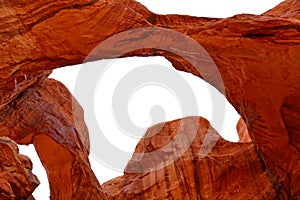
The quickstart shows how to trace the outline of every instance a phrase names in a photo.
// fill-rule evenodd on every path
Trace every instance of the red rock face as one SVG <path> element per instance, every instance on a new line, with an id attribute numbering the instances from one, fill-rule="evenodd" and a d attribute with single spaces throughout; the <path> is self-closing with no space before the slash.
<path id="1" fill-rule="evenodd" d="M 37 177 L 32 173 L 32 164 L 29 158 L 23 155 L 19 154 L 18 149 L 16 143 L 5 137 L 0 137 L 0 200 L 23 199 L 29 199 L 31 195 L 34 190 L 39 184 Z"/>
<path id="2" fill-rule="evenodd" d="M 22 144 L 28 144 L 33 143 L 42 163 L 46 169 L 49 181 L 51 193 L 51 199 L 104 199 L 105 195 L 101 192 L 101 187 L 92 171 L 88 160 L 89 146 L 88 132 L 83 119 L 83 111 L 67 89 L 60 83 L 51 79 L 45 79 L 45 77 L 39 80 L 39 82 L 26 89 L 19 97 L 14 100 L 14 103 L 8 104 L 5 108 L 1 110 L 0 121 L 1 133 Z"/>
<path id="3" fill-rule="evenodd" d="M 210 192 L 192 179 L 194 165 L 190 161 L 174 162 L 171 168 L 166 167 L 166 171 L 153 172 L 146 176 L 151 178 L 151 184 L 146 187 L 131 179 L 140 175 L 126 174 L 119 180 L 115 189 L 110 185 L 104 185 L 112 191 L 116 191 L 116 198 L 132 198 L 137 190 L 142 199 L 146 199 L 156 191 L 160 195 L 166 195 L 164 191 L 169 191 L 173 196 L 188 190 L 192 195 L 199 195 L 206 199 L 214 193 L 226 196 L 228 191 L 239 199 L 256 198 L 255 194 L 266 199 L 298 199 L 300 195 L 300 157 L 299 153 L 300 107 L 299 103 L 300 75 L 300 47 L 299 0 L 288 0 L 260 16 L 250 15 L 238 15 L 225 19 L 203 18 L 175 15 L 156 15 L 137 2 L 130 0 L 96 1 L 83 0 L 66 2 L 34 1 L 3 1 L 0 6 L 0 48 L 1 55 L 0 78 L 0 130 L 2 135 L 10 137 L 20 143 L 34 143 L 49 176 L 52 199 L 81 199 L 88 198 L 97 199 L 106 198 L 92 172 L 88 163 L 88 136 L 80 109 L 77 103 L 75 117 L 71 111 L 72 96 L 59 84 L 46 78 L 49 70 L 68 65 L 106 58 L 133 56 L 165 56 L 176 69 L 192 73 L 204 79 L 216 87 L 238 111 L 245 123 L 239 123 L 240 133 L 245 134 L 245 124 L 252 142 L 248 144 L 228 144 L 228 148 L 236 153 L 231 153 L 224 149 L 227 144 L 225 141 L 218 142 L 212 157 L 219 155 L 235 160 L 239 157 L 238 166 L 226 162 L 222 169 L 212 169 L 217 176 L 232 167 L 243 174 L 237 179 L 224 178 L 220 183 L 206 166 L 208 162 L 217 167 L 216 161 L 211 159 L 194 159 L 194 154 L 189 159 L 195 160 L 201 169 L 201 177 L 197 181 L 210 180 Z M 175 178 L 170 171 L 186 166 L 181 175 L 187 176 L 187 184 L 182 183 L 183 178 Z M 235 195 L 234 189 L 241 180 L 253 187 L 253 194 L 245 191 L 243 185 Z M 152 178 L 156 174 L 163 175 L 168 172 L 167 178 L 176 182 L 169 186 L 165 180 Z M 258 194 L 252 183 L 267 188 Z M 253 177 L 249 177 L 246 165 L 255 170 Z M 148 147 L 140 144 L 138 152 L 149 151 Z M 243 158 L 238 156 L 237 146 L 242 146 Z M 65 182 L 58 176 L 57 171 L 64 177 Z M 61 152 L 54 156 L 48 152 Z M 154 140 L 150 144 L 161 145 Z M 60 162 L 64 156 L 68 162 Z M 134 159 L 128 166 L 135 165 Z M 62 193 L 57 192 L 62 188 Z M 86 190 L 88 195 L 83 195 Z M 197 148 L 192 145 L 191 149 Z"/>
<path id="4" fill-rule="evenodd" d="M 165 123 L 162 129 L 160 124 L 150 128 L 137 146 L 135 153 L 126 167 L 124 176 L 109 181 L 103 185 L 104 191 L 109 195 L 109 199 L 188 199 L 263 199 L 276 199 L 276 193 L 271 182 L 268 178 L 268 171 L 261 156 L 253 143 L 232 143 L 222 139 L 218 140 L 212 151 L 206 155 L 201 155 L 203 148 L 207 148 L 208 144 L 203 142 L 208 133 L 212 137 L 218 137 L 218 133 L 212 128 L 207 120 L 199 117 L 189 117 L 183 119 Z M 144 171 L 144 173 L 128 173 L 127 171 L 133 172 Z M 180 137 L 184 134 L 184 140 Z M 180 153 L 184 154 L 179 156 Z"/>
<path id="5" fill-rule="evenodd" d="M 245 143 L 252 142 L 251 137 L 250 139 L 249 133 L 247 127 L 247 126 L 242 118 L 240 118 L 237 124 L 236 129 L 237 127 L 237 131 L 239 138 L 239 142 L 241 143 Z"/>
<path id="6" fill-rule="evenodd" d="M 264 13 L 263 15 L 275 16 L 279 16 L 283 18 L 296 19 L 300 20 L 299 11 L 300 2 L 296 0 L 286 0 L 279 5 L 272 9 Z"/>

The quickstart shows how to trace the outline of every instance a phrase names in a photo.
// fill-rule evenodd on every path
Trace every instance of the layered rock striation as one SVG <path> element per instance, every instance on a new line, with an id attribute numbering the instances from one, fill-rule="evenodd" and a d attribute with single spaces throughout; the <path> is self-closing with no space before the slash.
<path id="1" fill-rule="evenodd" d="M 52 199 L 104 199 L 113 195 L 108 191 L 116 191 L 116 198 L 134 198 L 134 194 L 139 194 L 142 199 L 146 199 L 156 191 L 158 195 L 166 195 L 165 191 L 169 191 L 171 196 L 182 195 L 183 191 L 189 193 L 184 198 L 208 198 L 216 193 L 225 196 L 231 194 L 239 198 L 248 198 L 247 193 L 243 185 L 235 192 L 232 186 L 243 180 L 253 188 L 253 193 L 248 193 L 250 198 L 281 199 L 298 199 L 300 195 L 300 156 L 299 152 L 300 108 L 299 100 L 300 94 L 300 47 L 300 5 L 298 0 L 287 0 L 262 15 L 243 14 L 224 19 L 206 18 L 175 15 L 156 15 L 139 3 L 132 0 L 118 0 L 106 1 L 102 0 L 58 1 L 11 1 L 7 0 L 0 3 L 0 53 L 0 131 L 2 136 L 7 136 L 19 143 L 24 144 L 34 143 L 40 157 L 47 171 L 50 183 Z M 176 69 L 192 73 L 210 83 L 220 91 L 236 109 L 244 121 L 250 138 L 245 138 L 248 144 L 233 144 L 219 140 L 210 157 L 200 159 L 189 151 L 198 151 L 201 138 L 193 143 L 188 152 L 171 165 L 145 175 L 145 180 L 138 174 L 126 174 L 115 181 L 115 188 L 110 184 L 105 184 L 106 197 L 90 168 L 87 157 L 89 152 L 89 141 L 81 109 L 70 93 L 58 82 L 48 79 L 49 70 L 88 61 L 127 56 L 165 56 Z M 244 174 L 236 179 L 223 178 L 229 182 L 222 181 L 220 173 L 237 175 L 229 169 L 236 169 Z M 196 181 L 209 181 L 212 189 L 202 188 L 202 184 L 196 185 Z M 138 152 L 151 151 L 141 142 L 137 148 Z M 166 178 L 179 181 L 168 186 Z M 141 165 L 133 159 L 127 166 Z M 237 165 L 227 160 L 241 160 Z M 217 170 L 218 161 L 225 163 Z M 267 188 L 259 191 L 255 185 Z M 147 141 L 154 145 L 161 145 L 157 142 Z M 185 185 L 183 175 L 189 182 Z M 195 171 L 195 165 L 201 169 Z M 180 168 L 181 172 L 173 173 Z M 240 123 L 241 130 L 245 130 Z"/>
<path id="2" fill-rule="evenodd" d="M 32 172 L 32 163 L 28 157 L 20 154 L 16 143 L 8 138 L 4 137 L 0 137 L 0 199 L 3 200 L 24 199 L 24 200 L 28 199 L 33 199 L 31 195 L 35 188 L 39 185 L 39 181 L 36 176 Z"/>
<path id="3" fill-rule="evenodd" d="M 276 199 L 277 195 L 272 183 L 268 177 L 268 171 L 260 154 L 253 143 L 234 143 L 219 139 L 216 143 L 212 142 L 206 142 L 205 137 L 218 138 L 218 133 L 212 128 L 207 120 L 199 117 L 189 117 L 182 119 L 156 125 L 148 129 L 144 137 L 138 144 L 136 148 L 135 153 L 125 169 L 125 175 L 106 182 L 103 186 L 103 190 L 109 195 L 109 199 L 151 199 L 155 200 L 164 199 L 201 199 L 205 200 L 216 199 Z M 208 154 L 203 153 L 205 148 L 213 148 Z M 132 173 L 142 171 L 144 173 Z"/>
<path id="4" fill-rule="evenodd" d="M 87 129 L 83 119 L 83 113 L 82 109 L 64 85 L 53 79 L 49 79 L 44 76 L 39 79 L 39 81 L 29 87 L 18 96 L 14 101 L 7 105 L 0 112 L 0 125 L 1 135 L 7 136 L 20 144 L 34 144 L 35 148 L 42 163 L 46 170 L 48 177 L 51 193 L 51 199 L 104 199 L 105 196 L 97 179 L 91 169 L 88 158 L 89 150 L 89 141 Z"/>

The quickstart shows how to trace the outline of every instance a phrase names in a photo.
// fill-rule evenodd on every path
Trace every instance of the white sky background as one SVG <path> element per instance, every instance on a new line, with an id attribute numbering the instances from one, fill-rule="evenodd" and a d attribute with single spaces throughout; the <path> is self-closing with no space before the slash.
<path id="1" fill-rule="evenodd" d="M 138 0 L 152 11 L 161 14 L 185 14 L 202 17 L 213 17 L 224 18 L 243 13 L 256 14 L 260 14 L 272 8 L 283 1 L 281 0 L 210 0 L 159 0 Z M 99 86 L 102 92 L 95 92 L 95 101 L 100 103 L 95 105 L 96 110 L 101 110 L 101 112 L 96 112 L 96 116 L 98 121 L 105 119 L 107 122 L 104 128 L 104 133 L 107 139 L 114 145 L 125 151 L 133 153 L 138 140 L 124 136 L 110 117 L 111 113 L 109 107 L 111 99 L 111 92 L 118 81 L 118 77 L 121 78 L 127 72 L 142 64 L 158 64 L 172 68 L 170 63 L 163 58 L 157 57 L 155 58 L 132 58 L 120 59 L 114 63 L 106 75 L 105 80 L 105 87 Z M 166 121 L 184 117 L 180 111 L 180 105 L 174 94 L 164 88 L 156 86 L 151 87 L 149 86 L 136 91 L 128 103 L 128 111 L 131 118 L 134 123 L 140 126 L 145 126 L 150 125 L 150 109 L 157 104 L 163 107 L 166 115 Z M 195 92 L 197 100 L 202 103 L 199 106 L 198 112 L 189 115 L 199 115 L 211 120 L 212 114 L 212 104 L 210 100 L 210 93 L 208 88 L 203 81 L 192 75 L 181 72 L 182 75 L 192 87 Z M 34 193 L 36 200 L 49 199 L 49 187 L 46 173 L 40 162 L 32 145 L 27 146 L 19 146 L 21 153 L 29 156 L 33 162 L 33 173 L 37 175 L 41 183 Z M 73 93 L 77 75 L 81 66 L 79 65 L 67 68 L 63 68 L 55 70 L 51 77 L 63 82 L 69 89 Z M 101 184 L 117 176 L 122 175 L 122 172 L 114 170 L 97 162 L 91 155 L 90 158 L 92 168 Z M 226 121 L 221 132 L 230 134 L 226 136 L 222 135 L 227 139 L 237 141 L 235 126 L 238 119 L 239 118 L 234 109 L 227 105 L 226 108 Z M 159 99 L 154 101 L 153 97 L 159 93 Z M 142 137 L 142 132 L 139 136 Z"/>

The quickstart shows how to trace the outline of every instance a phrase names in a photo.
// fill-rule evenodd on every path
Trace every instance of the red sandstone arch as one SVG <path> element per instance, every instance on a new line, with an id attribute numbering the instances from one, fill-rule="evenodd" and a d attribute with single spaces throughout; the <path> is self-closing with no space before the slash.
<path id="1" fill-rule="evenodd" d="M 299 0 L 288 0 L 271 10 L 259 16 L 251 15 L 238 15 L 225 19 L 199 18 L 195 17 L 172 15 L 156 15 L 135 1 L 89 1 L 83 0 L 66 2 L 32 1 L 2 1 L 0 5 L 1 20 L 0 41 L 1 62 L 0 71 L 0 126 L 1 134 L 8 136 L 20 143 L 35 143 L 41 157 L 49 159 L 43 148 L 42 144 L 49 140 L 57 150 L 66 151 L 65 156 L 70 156 L 71 160 L 83 162 L 87 168 L 72 168 L 80 171 L 90 179 L 85 184 L 90 185 L 90 195 L 97 194 L 97 198 L 105 198 L 91 171 L 87 159 L 88 147 L 83 145 L 87 140 L 85 129 L 71 131 L 74 142 L 66 143 L 64 137 L 59 137 L 60 131 L 56 132 L 57 124 L 49 125 L 47 121 L 41 120 L 47 111 L 56 112 L 58 108 L 61 113 L 60 120 L 71 120 L 68 128 L 72 129 L 72 122 L 71 117 L 61 104 L 53 103 L 59 101 L 48 91 L 57 92 L 65 91 L 64 87 L 53 81 L 48 80 L 43 72 L 47 70 L 68 65 L 81 63 L 93 48 L 110 36 L 131 29 L 145 27 L 157 27 L 171 29 L 182 33 L 192 38 L 204 47 L 215 62 L 223 80 L 228 101 L 235 107 L 247 124 L 250 136 L 255 146 L 255 152 L 259 152 L 254 159 L 263 163 L 266 167 L 266 174 L 268 181 L 272 186 L 268 194 L 275 190 L 276 198 L 287 199 L 297 199 L 300 194 L 300 162 L 298 138 L 300 129 L 298 120 L 300 115 L 299 102 L 299 87 L 300 79 L 299 58 L 300 52 L 299 43 L 300 31 Z M 161 55 L 170 60 L 176 69 L 186 71 L 202 77 L 194 67 L 178 56 L 154 49 L 142 49 L 123 56 L 140 55 L 144 56 Z M 42 109 L 41 113 L 37 113 L 36 119 L 31 119 L 31 115 L 25 116 L 23 109 L 28 109 L 28 113 L 37 112 L 38 107 L 46 105 L 54 105 Z M 73 185 L 73 190 L 65 190 L 68 196 L 81 194 L 83 188 Z M 108 51 L 98 55 L 93 59 L 110 58 L 114 56 L 113 52 Z M 64 198 L 56 193 L 57 188 L 52 188 L 52 199 Z M 37 95 L 32 101 L 22 104 L 27 98 L 32 98 L 31 91 Z M 49 163 L 48 176 L 53 166 L 50 161 L 44 161 L 46 167 Z M 43 127 L 48 127 L 41 135 L 36 127 Z M 26 123 L 17 123 L 23 114 Z M 209 82 L 219 89 L 219 85 L 213 82 L 213 77 Z M 68 96 L 64 98 L 67 102 L 73 97 L 67 92 Z M 78 181 L 78 174 L 74 173 L 70 176 Z M 73 151 L 78 150 L 79 155 L 74 156 Z M 115 17 L 113 13 L 117 13 L 119 17 Z M 40 96 L 41 91 L 46 94 Z M 54 180 L 51 185 L 56 185 Z"/>

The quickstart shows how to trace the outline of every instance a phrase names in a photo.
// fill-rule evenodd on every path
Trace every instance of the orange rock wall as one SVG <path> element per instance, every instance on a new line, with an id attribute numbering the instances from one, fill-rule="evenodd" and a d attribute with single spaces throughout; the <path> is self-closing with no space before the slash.
<path id="1" fill-rule="evenodd" d="M 85 0 L 77 1 L 16 1 L 4 0 L 0 5 L 0 92 L 0 130 L 2 136 L 8 136 L 20 144 L 34 143 L 49 176 L 52 199 L 105 199 L 106 197 L 90 168 L 87 158 L 89 150 L 89 141 L 83 118 L 81 109 L 76 102 L 75 118 L 71 112 L 73 97 L 61 84 L 46 78 L 51 69 L 98 59 L 131 56 L 165 56 L 176 69 L 192 73 L 209 82 L 222 92 L 239 113 L 244 121 L 253 144 L 236 145 L 218 141 L 217 149 L 227 145 L 236 153 L 228 154 L 223 158 L 237 160 L 236 147 L 251 157 L 242 158 L 238 156 L 240 161 L 237 166 L 226 162 L 221 169 L 212 170 L 219 175 L 231 167 L 239 167 L 240 172 L 244 174 L 239 178 L 260 185 L 266 190 L 261 190 L 258 194 L 267 199 L 297 199 L 300 195 L 299 117 L 300 113 L 299 97 L 300 79 L 300 44 L 300 4 L 298 0 L 287 0 L 271 10 L 259 16 L 243 14 L 224 19 L 205 18 L 175 15 L 156 15 L 134 0 L 92 1 Z M 206 166 L 209 161 L 214 166 L 218 166 L 213 157 L 208 159 L 190 158 L 202 169 L 197 171 L 190 161 L 176 163 L 158 174 L 178 182 L 168 186 L 166 182 L 151 178 L 155 175 L 150 174 L 152 183 L 157 182 L 157 186 L 148 185 L 146 189 L 138 184 L 144 183 L 134 181 L 130 178 L 141 175 L 125 175 L 117 181 L 118 188 L 114 189 L 120 197 L 135 198 L 131 195 L 144 188 L 139 194 L 145 199 L 156 190 L 163 195 L 166 190 L 176 196 L 187 190 L 193 195 L 199 195 L 206 198 L 217 193 L 224 196 L 235 193 L 231 185 L 242 180 L 224 179 L 232 182 L 218 182 Z M 193 171 L 198 174 L 198 181 L 206 180 L 211 182 L 212 192 L 194 185 L 196 179 L 192 179 Z M 191 183 L 183 184 L 183 178 L 173 177 L 170 171 L 186 167 L 178 176 L 186 176 Z M 194 41 L 199 46 L 203 47 L 208 54 L 195 50 L 185 39 Z M 249 177 L 246 165 L 251 169 L 255 169 L 254 177 Z M 245 197 L 246 193 L 241 185 L 240 194 L 236 194 L 238 198 Z M 66 177 L 65 182 L 60 179 L 57 172 Z M 214 155 L 223 157 L 221 153 L 214 149 Z M 68 162 L 62 164 L 61 158 L 67 158 Z M 252 199 L 257 188 L 253 186 L 254 193 L 249 194 Z M 263 169 L 258 167 L 258 163 L 265 165 Z M 162 194 L 158 191 L 161 182 Z M 56 156 L 48 152 L 59 152 Z M 129 188 L 128 179 L 133 183 Z M 65 165 L 63 170 L 59 170 L 61 165 Z M 121 34 L 122 40 L 117 39 Z"/>

